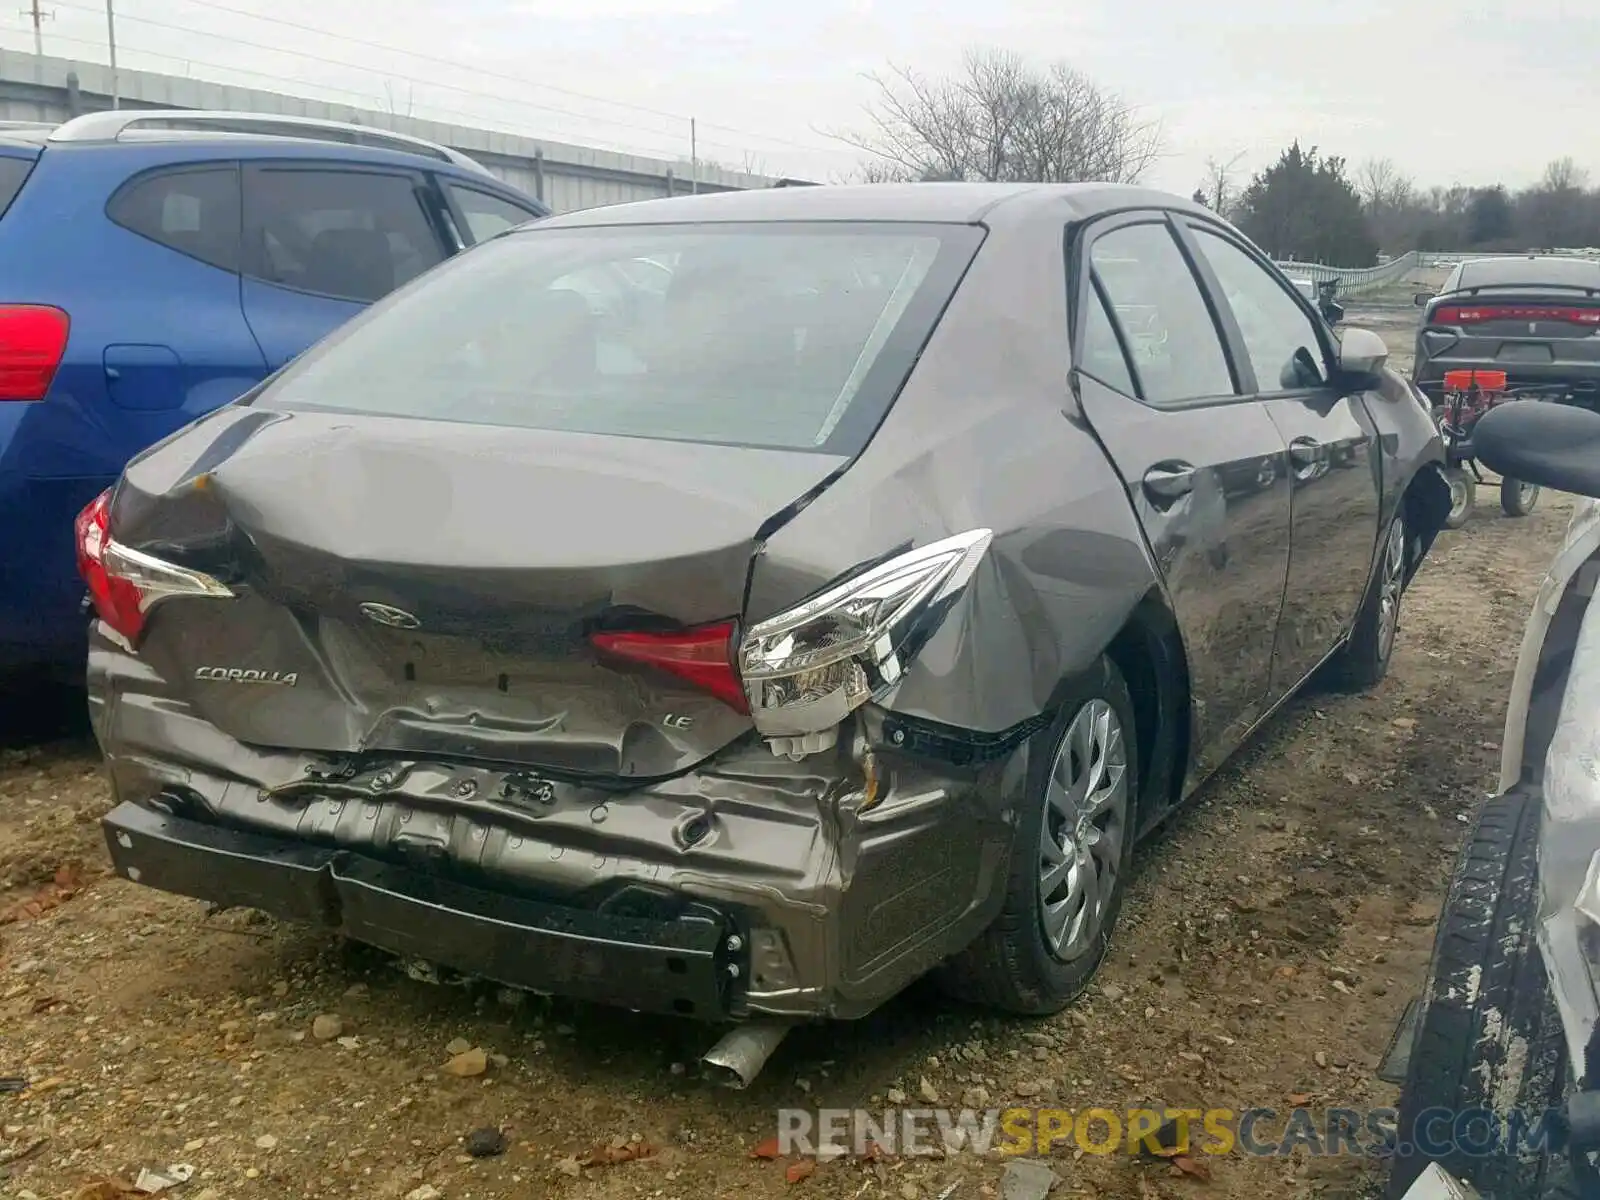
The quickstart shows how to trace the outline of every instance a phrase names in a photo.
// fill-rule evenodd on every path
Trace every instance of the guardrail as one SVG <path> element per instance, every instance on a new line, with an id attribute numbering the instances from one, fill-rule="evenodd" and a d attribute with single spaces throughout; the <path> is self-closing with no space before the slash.
<path id="1" fill-rule="evenodd" d="M 1528 257 L 1527 252 L 1507 251 L 1464 251 L 1460 252 L 1422 252 L 1421 264 L 1426 267 L 1452 267 L 1466 259 L 1517 258 Z M 1600 259 L 1600 249 L 1592 248 L 1561 248 L 1537 252 L 1567 257 L 1579 257 L 1593 260 Z"/>
<path id="2" fill-rule="evenodd" d="M 1424 265 L 1423 257 L 1419 252 L 1413 251 L 1398 257 L 1387 263 L 1368 268 L 1342 268 L 1281 259 L 1277 265 L 1292 278 L 1305 278 L 1317 282 L 1338 281 L 1338 295 L 1360 295 L 1372 292 L 1400 281 L 1409 273 Z"/>

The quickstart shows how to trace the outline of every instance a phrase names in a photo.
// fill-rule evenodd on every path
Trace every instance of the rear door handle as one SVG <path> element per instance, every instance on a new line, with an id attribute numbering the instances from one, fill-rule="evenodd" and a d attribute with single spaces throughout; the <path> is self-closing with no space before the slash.
<path id="1" fill-rule="evenodd" d="M 1143 486 L 1148 495 L 1159 501 L 1173 501 L 1193 491 L 1195 470 L 1190 464 L 1179 462 L 1165 462 L 1152 467 L 1143 476 Z"/>
<path id="2" fill-rule="evenodd" d="M 1290 442 L 1289 449 L 1292 460 L 1299 466 L 1313 466 L 1322 461 L 1326 454 L 1326 448 L 1314 439 L 1307 437 L 1299 437 Z"/>

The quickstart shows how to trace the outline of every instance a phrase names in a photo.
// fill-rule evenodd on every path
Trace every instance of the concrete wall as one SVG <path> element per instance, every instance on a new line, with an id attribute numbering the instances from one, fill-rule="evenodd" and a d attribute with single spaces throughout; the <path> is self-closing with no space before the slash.
<path id="1" fill-rule="evenodd" d="M 627 155 L 526 136 L 411 118 L 275 93 L 123 68 L 117 73 L 121 108 L 177 108 L 242 111 L 292 115 L 369 125 L 424 138 L 468 153 L 501 178 L 544 200 L 556 213 L 691 192 L 690 164 Z M 66 121 L 70 116 L 112 108 L 109 67 L 0 49 L 0 120 Z M 698 190 L 706 193 L 772 186 L 774 179 L 701 166 Z"/>

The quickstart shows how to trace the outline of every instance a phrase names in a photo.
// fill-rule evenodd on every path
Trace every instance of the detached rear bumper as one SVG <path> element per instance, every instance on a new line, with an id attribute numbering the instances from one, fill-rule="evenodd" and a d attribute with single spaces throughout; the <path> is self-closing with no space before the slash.
<path id="1" fill-rule="evenodd" d="M 414 956 L 509 985 L 639 1010 L 714 1020 L 730 1016 L 738 1002 L 736 982 L 748 976 L 748 964 L 729 918 L 706 905 L 694 905 L 671 921 L 614 915 L 496 894 L 337 849 L 213 826 L 123 801 L 102 822 L 117 873 L 145 885 L 226 905 L 254 908 L 280 918 L 339 930 L 352 938 L 401 955 Z"/>

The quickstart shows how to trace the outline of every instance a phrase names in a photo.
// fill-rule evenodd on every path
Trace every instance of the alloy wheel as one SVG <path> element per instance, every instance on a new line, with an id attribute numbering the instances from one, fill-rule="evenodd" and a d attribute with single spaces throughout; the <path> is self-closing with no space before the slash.
<path id="1" fill-rule="evenodd" d="M 1398 516 L 1391 524 L 1386 543 L 1381 570 L 1378 623 L 1379 648 L 1384 661 L 1390 656 L 1397 633 L 1405 570 L 1405 536 L 1403 522 Z"/>
<path id="2" fill-rule="evenodd" d="M 1087 702 L 1072 720 L 1054 761 L 1048 781 L 1041 830 L 1039 881 L 1039 908 L 1046 944 L 1057 959 L 1068 963 L 1091 950 L 1101 935 L 1119 879 L 1130 813 L 1126 740 L 1117 712 L 1102 698 Z"/>

